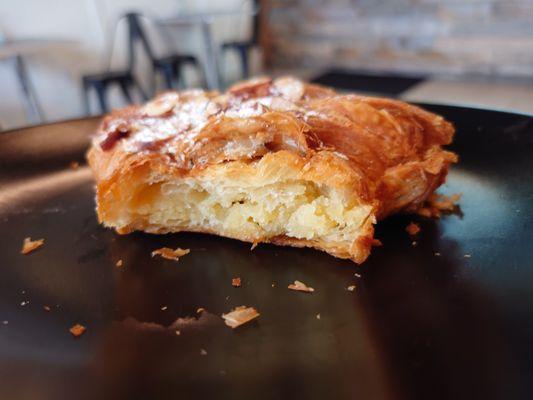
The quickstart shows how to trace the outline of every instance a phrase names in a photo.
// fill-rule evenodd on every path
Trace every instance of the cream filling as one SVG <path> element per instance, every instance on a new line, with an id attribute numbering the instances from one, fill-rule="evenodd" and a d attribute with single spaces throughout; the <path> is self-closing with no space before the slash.
<path id="1" fill-rule="evenodd" d="M 120 221 L 132 228 L 155 232 L 165 232 L 195 230 L 208 230 L 221 235 L 252 241 L 258 241 L 281 235 L 312 241 L 325 240 L 348 246 L 360 235 L 362 226 L 372 214 L 372 206 L 349 199 L 338 191 L 328 187 L 320 187 L 312 182 L 301 180 L 282 181 L 262 186 L 237 187 L 228 182 L 187 178 L 180 180 L 148 184 L 136 191 L 127 208 L 127 215 L 123 215 L 117 222 L 120 228 Z"/>

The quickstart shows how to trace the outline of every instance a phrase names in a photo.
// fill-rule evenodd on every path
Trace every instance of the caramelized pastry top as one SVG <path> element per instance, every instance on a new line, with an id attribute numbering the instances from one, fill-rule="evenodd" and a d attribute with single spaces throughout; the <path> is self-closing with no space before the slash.
<path id="1" fill-rule="evenodd" d="M 405 103 L 389 99 L 340 94 L 330 89 L 305 83 L 290 76 L 276 79 L 258 78 L 235 85 L 224 93 L 195 90 L 162 93 L 144 106 L 133 106 L 114 111 L 104 119 L 94 139 L 94 145 L 105 152 L 114 151 L 119 147 L 124 154 L 152 153 L 167 156 L 170 164 L 177 169 L 190 170 L 226 161 L 256 159 L 270 152 L 286 150 L 308 158 L 322 150 L 330 151 L 345 161 L 359 174 L 374 181 L 379 180 L 389 168 L 413 161 L 424 161 L 437 152 L 447 153 L 446 161 L 453 161 L 451 153 L 441 151 L 439 146 L 451 143 L 454 127 L 442 117 Z"/>

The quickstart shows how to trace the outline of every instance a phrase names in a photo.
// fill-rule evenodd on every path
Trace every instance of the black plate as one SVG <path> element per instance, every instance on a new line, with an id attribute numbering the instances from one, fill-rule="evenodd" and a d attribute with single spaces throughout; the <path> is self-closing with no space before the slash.
<path id="1" fill-rule="evenodd" d="M 361 267 L 313 250 L 261 245 L 251 253 L 249 244 L 208 235 L 192 234 L 152 235 L 137 233 L 122 237 L 98 225 L 94 212 L 93 185 L 88 168 L 70 169 L 69 162 L 83 159 L 88 137 L 98 121 L 94 118 L 0 133 L 0 399 L 139 399 L 162 398 L 273 399 L 292 398 L 427 399 L 533 399 L 533 120 L 527 116 L 445 106 L 427 106 L 455 123 L 458 130 L 453 148 L 462 157 L 442 191 L 449 194 L 462 191 L 461 214 L 432 221 L 410 216 L 395 216 L 377 225 L 377 237 L 384 242 Z M 178 317 L 195 316 L 198 306 L 217 316 L 239 305 L 255 306 L 262 314 L 258 321 L 233 331 L 212 315 L 180 326 L 181 336 L 165 328 Z M 176 262 L 150 258 L 151 251 L 162 246 L 191 248 L 191 254 Z M 29 255 L 18 254 L 25 236 L 47 239 L 44 247 Z M 317 289 L 312 295 L 288 290 L 286 286 L 297 278 Z M 414 247 L 404 228 L 412 219 L 423 227 Z M 77 322 L 87 326 L 86 334 L 75 340 L 67 329 Z M 242 277 L 244 287 L 232 288 L 231 277 Z M 124 268 L 114 266 L 118 259 L 124 260 Z M 345 289 L 355 283 L 355 293 Z"/>

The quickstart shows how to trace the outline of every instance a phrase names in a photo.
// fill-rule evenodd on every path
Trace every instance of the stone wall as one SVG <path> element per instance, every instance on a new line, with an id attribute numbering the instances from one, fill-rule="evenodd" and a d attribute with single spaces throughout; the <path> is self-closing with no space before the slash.
<path id="1" fill-rule="evenodd" d="M 266 19 L 269 30 L 271 63 L 280 67 L 321 67 L 328 66 L 436 74 L 479 73 L 489 75 L 506 75 L 533 76 L 533 0 L 284 0 L 269 0 Z"/>

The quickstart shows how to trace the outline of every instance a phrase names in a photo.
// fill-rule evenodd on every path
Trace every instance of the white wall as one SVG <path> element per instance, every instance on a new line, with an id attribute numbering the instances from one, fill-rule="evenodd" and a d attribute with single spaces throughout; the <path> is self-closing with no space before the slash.
<path id="1" fill-rule="evenodd" d="M 153 17 L 169 17 L 180 12 L 242 8 L 242 0 L 59 0 L 17 0 L 19 1 L 0 1 L 0 29 L 8 39 L 44 38 L 74 40 L 76 44 L 57 47 L 46 52 L 25 57 L 30 78 L 36 90 L 48 121 L 79 117 L 82 113 L 80 78 L 83 73 L 102 71 L 107 66 L 109 45 L 118 17 L 129 10 L 136 10 Z M 0 59 L 0 125 L 5 129 L 27 124 L 21 95 L 11 62 Z M 173 47 L 201 56 L 201 37 L 196 29 L 181 28 L 171 33 L 172 43 L 160 42 L 156 49 L 162 53 L 172 50 L 164 47 Z M 214 25 L 215 38 L 219 41 L 246 37 L 249 32 L 249 19 L 245 17 L 224 17 L 217 20 Z M 112 61 L 114 68 L 125 64 L 125 28 L 122 24 L 118 29 Z M 238 73 L 235 57 L 229 57 L 222 70 L 230 80 L 235 79 Z M 186 73 L 188 83 L 196 84 L 196 77 L 192 70 Z M 114 94 L 111 102 L 113 106 L 121 106 L 121 99 Z M 139 72 L 145 78 L 149 72 L 145 65 Z M 150 31 L 154 38 L 158 32 Z"/>

